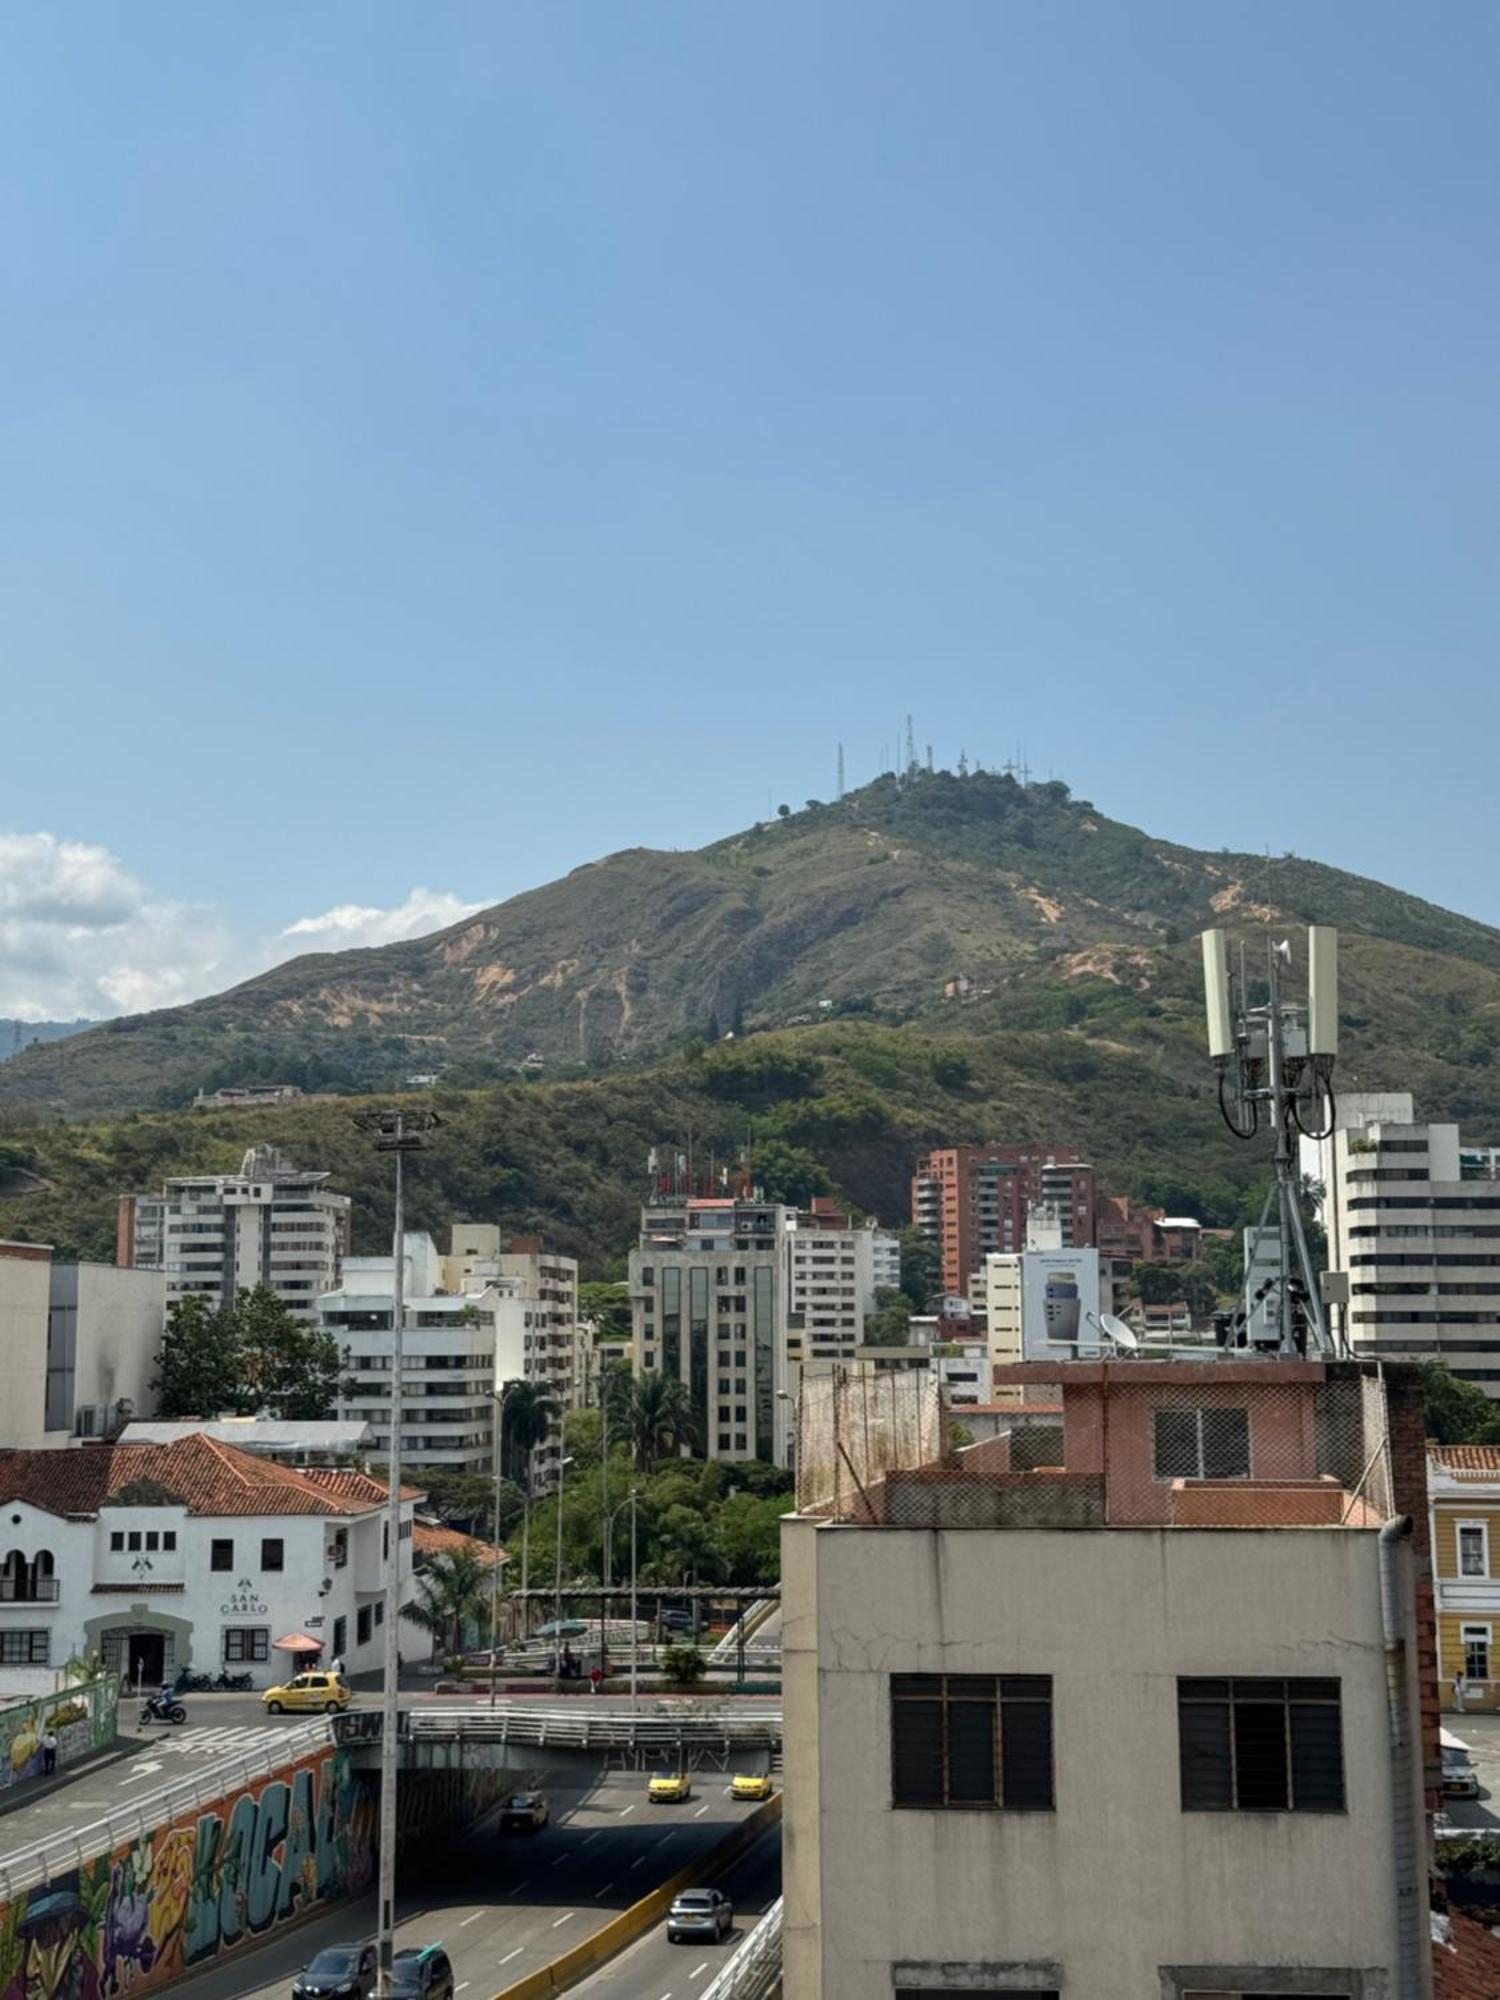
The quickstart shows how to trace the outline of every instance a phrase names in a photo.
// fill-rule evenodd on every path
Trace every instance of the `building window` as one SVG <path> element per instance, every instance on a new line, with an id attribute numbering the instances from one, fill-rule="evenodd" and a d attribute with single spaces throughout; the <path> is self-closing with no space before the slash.
<path id="1" fill-rule="evenodd" d="M 50 1634 L 45 1630 L 0 1630 L 0 1665 L 49 1665 Z"/>
<path id="2" fill-rule="evenodd" d="M 385 1623 L 385 1608 L 383 1600 L 377 1600 L 374 1606 L 374 1622 L 377 1629 Z"/>
<path id="3" fill-rule="evenodd" d="M 347 1637 L 347 1619 L 342 1615 L 334 1619 L 332 1642 L 332 1658 L 341 1659 L 346 1649 Z"/>
<path id="4" fill-rule="evenodd" d="M 226 1664 L 264 1662 L 269 1659 L 269 1627 L 224 1627 L 223 1632 L 223 1659 Z"/>
<path id="5" fill-rule="evenodd" d="M 1244 1408 L 1197 1408 L 1156 1410 L 1154 1420 L 1155 1477 L 1163 1481 L 1180 1478 L 1221 1479 L 1247 1477 L 1250 1473 L 1249 1411 Z"/>
<path id="6" fill-rule="evenodd" d="M 140 1531 L 129 1531 L 127 1538 L 127 1548 L 129 1552 L 140 1552 L 142 1545 L 142 1539 Z"/>
<path id="7" fill-rule="evenodd" d="M 284 1567 L 284 1542 L 282 1538 L 263 1538 L 261 1544 L 261 1559 L 260 1566 L 263 1571 L 282 1571 Z"/>
<path id="8" fill-rule="evenodd" d="M 1462 1577 L 1488 1577 L 1489 1571 L 1487 1523 L 1481 1522 L 1460 1522 L 1457 1529 L 1459 1573 Z"/>
<path id="9" fill-rule="evenodd" d="M 1345 1805 L 1341 1739 L 1340 1682 L 1336 1679 L 1183 1679 L 1178 1681 L 1181 1800 L 1184 1810 L 1342 1811 Z"/>
<path id="10" fill-rule="evenodd" d="M 1053 1810 L 1052 1687 L 1051 1676 L 936 1675 L 896 1675 L 891 1678 L 892 1802 L 895 1807 L 1027 1810 Z"/>
<path id="11" fill-rule="evenodd" d="M 1489 1680 L 1490 1650 L 1492 1638 L 1492 1627 L 1486 1625 L 1464 1625 L 1461 1629 L 1461 1640 L 1464 1656 L 1464 1671 L 1466 1680 L 1484 1682 Z"/>
<path id="12" fill-rule="evenodd" d="M 233 1543 L 231 1539 L 216 1539 L 211 1540 L 210 1551 L 210 1571 L 230 1571 L 233 1567 Z"/>
<path id="13" fill-rule="evenodd" d="M 356 1621 L 357 1643 L 362 1645 L 368 1643 L 372 1636 L 372 1606 L 363 1606 L 358 1609 Z"/>
<path id="14" fill-rule="evenodd" d="M 157 1552 L 159 1548 L 159 1531 L 145 1531 L 145 1548 L 147 1552 Z"/>
<path id="15" fill-rule="evenodd" d="M 164 1552 L 175 1552 L 177 1545 L 177 1536 L 176 1531 L 162 1531 L 162 1548 Z"/>
<path id="16" fill-rule="evenodd" d="M 110 1538 L 110 1547 L 113 1552 L 123 1552 L 125 1545 L 125 1537 L 123 1531 L 112 1531 Z"/>

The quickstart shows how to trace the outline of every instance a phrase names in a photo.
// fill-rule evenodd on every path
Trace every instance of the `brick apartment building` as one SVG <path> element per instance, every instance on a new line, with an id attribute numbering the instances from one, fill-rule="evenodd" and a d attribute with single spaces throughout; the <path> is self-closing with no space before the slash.
<path id="1" fill-rule="evenodd" d="M 912 1184 L 912 1213 L 915 1226 L 939 1248 L 943 1293 L 963 1297 L 988 1253 L 1014 1253 L 1026 1248 L 1028 1215 L 1034 1206 L 1050 1209 L 1061 1223 L 1063 1247 L 1091 1247 L 1097 1239 L 1097 1198 L 1094 1168 L 1071 1151 L 1045 1146 L 965 1145 L 932 1149 L 918 1161 Z"/>

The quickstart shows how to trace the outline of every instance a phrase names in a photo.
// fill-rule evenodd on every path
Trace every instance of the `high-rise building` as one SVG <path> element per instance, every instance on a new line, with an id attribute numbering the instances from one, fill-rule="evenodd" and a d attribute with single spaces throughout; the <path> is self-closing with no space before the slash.
<path id="1" fill-rule="evenodd" d="M 1420 1383 L 1414 1370 L 1342 1363 L 1141 1361 L 1126 1367 L 1020 1363 L 1016 1388 L 1061 1380 L 1062 1460 L 1041 1473 L 1022 1444 L 1020 1408 L 987 1440 L 946 1455 L 937 1394 L 921 1376 L 883 1375 L 838 1386 L 809 1382 L 797 1506 L 782 1526 L 784 1767 L 783 1981 L 785 2000 L 936 2000 L 941 1997 L 1228 2000 L 1314 1994 L 1337 2000 L 1432 1996 L 1427 1889 L 1428 1820 L 1440 1775 Z"/>
<path id="2" fill-rule="evenodd" d="M 1437 1359 L 1493 1396 L 1500 1397 L 1500 1182 L 1463 1176 L 1458 1126 L 1375 1119 L 1338 1129 L 1321 1149 L 1330 1163 L 1324 1184 L 1330 1270 L 1348 1276 L 1347 1333 L 1355 1352 L 1377 1358 Z"/>
<path id="3" fill-rule="evenodd" d="M 275 1146 L 257 1146 L 246 1152 L 238 1175 L 173 1177 L 159 1195 L 123 1195 L 117 1229 L 117 1262 L 127 1266 L 164 1272 L 166 1304 L 199 1295 L 215 1306 L 231 1304 L 239 1291 L 266 1285 L 299 1317 L 312 1319 L 317 1298 L 337 1286 L 341 1261 L 348 1246 L 350 1198 L 327 1189 L 328 1174 L 297 1169 Z"/>
<path id="4" fill-rule="evenodd" d="M 874 1230 L 851 1225 L 840 1205 L 830 1197 L 815 1197 L 809 1212 L 790 1215 L 786 1223 L 789 1324 L 788 1353 L 793 1362 L 850 1361 L 864 1336 L 864 1321 L 874 1302 Z"/>
<path id="5" fill-rule="evenodd" d="M 530 1468 L 533 1482 L 545 1482 L 560 1455 L 561 1419 L 574 1405 L 577 1263 L 543 1249 L 535 1237 L 505 1239 L 490 1225 L 455 1224 L 450 1253 L 443 1258 L 425 1231 L 406 1235 L 404 1286 L 402 1464 L 488 1472 L 493 1464 L 497 1407 L 494 1392 L 509 1382 L 526 1380 L 548 1394 L 559 1414 L 550 1437 L 537 1447 Z M 347 1352 L 346 1381 L 339 1402 L 339 1417 L 372 1426 L 372 1458 L 384 1462 L 389 1455 L 391 1370 L 394 1350 L 394 1259 L 387 1256 L 345 1259 L 342 1288 L 318 1299 L 318 1319 Z"/>
<path id="6" fill-rule="evenodd" d="M 74 1437 L 98 1438 L 116 1432 L 130 1417 L 149 1415 L 155 1408 L 153 1387 L 163 1326 L 163 1278 L 159 1273 L 91 1263 L 57 1262 L 48 1246 L 0 1241 L 0 1349 L 6 1360 L 0 1375 L 0 1447 L 66 1443 Z"/>
<path id="7" fill-rule="evenodd" d="M 1094 1168 L 1069 1151 L 1053 1147 L 963 1146 L 932 1149 L 919 1160 L 912 1184 L 913 1224 L 939 1249 L 942 1285 L 945 1295 L 968 1296 L 973 1273 L 982 1270 L 986 1256 L 995 1252 L 1016 1252 L 1025 1247 L 1030 1212 L 1043 1207 L 1056 1215 L 1065 1248 L 1091 1246 L 1095 1243 L 1097 1201 Z"/>

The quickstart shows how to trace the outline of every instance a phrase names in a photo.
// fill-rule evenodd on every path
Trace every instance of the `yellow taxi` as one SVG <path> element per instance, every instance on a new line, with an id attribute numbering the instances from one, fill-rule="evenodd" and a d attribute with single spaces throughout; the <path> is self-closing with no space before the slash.
<path id="1" fill-rule="evenodd" d="M 662 1774 L 651 1776 L 648 1787 L 648 1797 L 651 1802 L 681 1802 L 690 1799 L 692 1795 L 691 1777 L 685 1773 L 675 1774 Z"/>
<path id="2" fill-rule="evenodd" d="M 263 1707 L 268 1714 L 304 1711 L 335 1713 L 347 1709 L 351 1699 L 351 1689 L 342 1677 L 326 1671 L 309 1671 L 297 1675 L 288 1683 L 267 1689 L 262 1696 Z"/>
<path id="3" fill-rule="evenodd" d="M 738 1774 L 733 1777 L 730 1789 L 732 1797 L 737 1800 L 764 1801 L 772 1797 L 773 1781 L 769 1774 Z"/>

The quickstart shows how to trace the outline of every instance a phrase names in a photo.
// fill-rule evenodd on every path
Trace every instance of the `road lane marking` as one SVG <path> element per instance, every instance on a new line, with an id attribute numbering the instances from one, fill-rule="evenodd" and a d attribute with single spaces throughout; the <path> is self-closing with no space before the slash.
<path id="1" fill-rule="evenodd" d="M 635 1809 L 635 1803 L 626 1806 L 621 1809 L 621 1817 L 626 1816 Z"/>
<path id="2" fill-rule="evenodd" d="M 555 1867 L 561 1865 L 575 1857 L 568 1853 L 564 1853 L 555 1858 L 549 1865 Z"/>
<path id="3" fill-rule="evenodd" d="M 455 1993 L 460 1993 L 467 1989 L 471 1982 L 467 1980 L 458 1984 L 455 1988 Z"/>
<path id="4" fill-rule="evenodd" d="M 523 1882 L 507 1892 L 510 1896 L 519 1897 L 530 1885 L 530 1878 L 526 1878 Z"/>
<path id="5" fill-rule="evenodd" d="M 645 1865 L 648 1858 L 647 1856 L 640 1856 L 630 1864 L 632 1870 Z"/>
<path id="6" fill-rule="evenodd" d="M 570 1910 L 552 1924 L 551 1928 L 559 1928 L 563 1924 L 570 1920 L 577 1912 Z"/>
<path id="7" fill-rule="evenodd" d="M 482 1911 L 477 1911 L 470 1916 L 462 1920 L 459 1927 L 466 1927 L 473 1922 L 479 1920 L 480 1916 L 485 1913 Z"/>
<path id="8" fill-rule="evenodd" d="M 595 1900 L 601 1899 L 611 1891 L 615 1886 L 615 1882 L 613 1879 L 601 1888 L 596 1894 Z"/>
<path id="9" fill-rule="evenodd" d="M 602 1830 L 596 1830 L 585 1837 L 579 1845 L 586 1846 L 600 1837 Z"/>
<path id="10" fill-rule="evenodd" d="M 695 1818 L 703 1816 L 709 1809 L 707 1802 L 699 1807 L 693 1815 Z"/>
<path id="11" fill-rule="evenodd" d="M 525 1947 L 519 1945 L 503 1957 L 498 1963 L 502 1966 L 508 1963 L 515 1957 L 521 1954 Z"/>
<path id="12" fill-rule="evenodd" d="M 696 1980 L 708 1967 L 709 1961 L 704 1961 L 691 1972 L 689 1977 Z"/>

